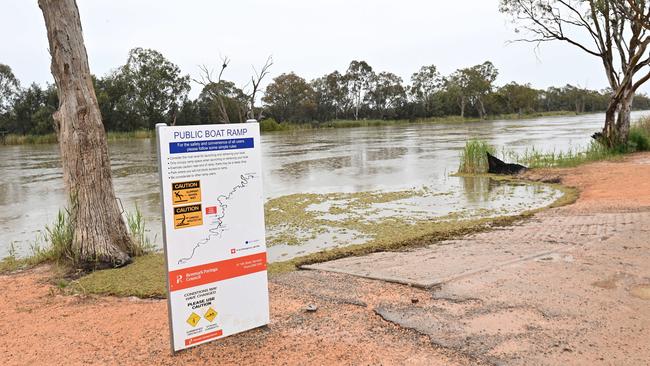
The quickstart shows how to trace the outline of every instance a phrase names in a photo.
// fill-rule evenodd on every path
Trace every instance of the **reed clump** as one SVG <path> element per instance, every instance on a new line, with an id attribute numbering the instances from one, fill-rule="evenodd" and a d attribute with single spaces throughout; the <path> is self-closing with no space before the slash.
<path id="1" fill-rule="evenodd" d="M 472 139 L 466 142 L 465 146 L 461 152 L 459 169 L 457 173 L 466 174 L 483 174 L 488 172 L 488 166 L 487 153 L 494 155 L 496 149 L 485 141 L 477 139 Z"/>

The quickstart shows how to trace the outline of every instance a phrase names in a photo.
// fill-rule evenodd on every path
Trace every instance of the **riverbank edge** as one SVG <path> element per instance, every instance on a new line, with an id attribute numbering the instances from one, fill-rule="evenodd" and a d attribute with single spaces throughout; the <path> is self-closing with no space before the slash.
<path id="1" fill-rule="evenodd" d="M 585 113 L 581 114 L 570 111 L 551 111 L 526 114 L 509 114 L 490 116 L 483 120 L 476 118 L 462 118 L 458 116 L 450 116 L 408 120 L 404 119 L 396 120 L 376 120 L 372 119 L 362 120 L 335 120 L 326 122 L 300 123 L 278 123 L 273 120 L 264 120 L 260 122 L 261 133 L 276 133 L 326 129 L 389 126 L 411 124 L 458 124 L 500 120 L 513 120 L 517 119 L 526 120 L 538 118 L 583 115 L 593 114 L 602 112 Z M 8 134 L 0 137 L 0 146 L 52 144 L 57 143 L 57 136 L 53 133 L 41 135 L 28 135 Z M 155 138 L 155 130 L 142 129 L 133 131 L 107 131 L 107 141 L 114 141 Z"/>
<path id="2" fill-rule="evenodd" d="M 549 205 L 525 211 L 518 214 L 468 220 L 460 220 L 442 225 L 437 222 L 432 222 L 431 231 L 426 234 L 412 238 L 394 240 L 378 246 L 371 242 L 322 251 L 294 258 L 286 261 L 270 263 L 268 268 L 269 278 L 298 270 L 304 266 L 352 256 L 359 256 L 377 252 L 401 251 L 430 245 L 447 240 L 458 239 L 470 234 L 487 231 L 496 228 L 506 227 L 530 218 L 537 213 L 552 208 L 568 205 L 578 200 L 579 192 L 577 188 L 565 186 L 560 183 L 530 180 L 513 177 L 486 175 L 494 179 L 534 185 L 545 185 L 561 191 L 562 195 Z M 164 257 L 161 252 L 140 257 L 135 257 L 133 263 L 125 267 L 92 272 L 77 278 L 69 278 L 55 277 L 54 282 L 61 289 L 72 294 L 97 295 L 125 297 L 134 296 L 142 298 L 166 298 L 166 291 Z"/>

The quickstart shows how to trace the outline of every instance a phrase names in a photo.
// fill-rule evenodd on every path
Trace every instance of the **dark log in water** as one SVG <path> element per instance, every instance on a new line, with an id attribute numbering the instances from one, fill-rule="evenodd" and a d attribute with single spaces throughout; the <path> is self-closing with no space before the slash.
<path id="1" fill-rule="evenodd" d="M 522 165 L 518 164 L 506 163 L 486 152 L 488 160 L 488 173 L 495 174 L 507 174 L 512 175 L 520 173 L 528 169 L 528 168 Z"/>

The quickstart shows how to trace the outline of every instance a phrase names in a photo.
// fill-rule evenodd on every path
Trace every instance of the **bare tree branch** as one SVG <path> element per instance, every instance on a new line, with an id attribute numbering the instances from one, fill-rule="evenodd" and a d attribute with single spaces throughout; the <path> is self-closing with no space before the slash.
<path id="1" fill-rule="evenodd" d="M 255 102 L 257 93 L 259 90 L 260 85 L 263 80 L 269 73 L 270 68 L 273 64 L 273 60 L 271 54 L 267 59 L 265 63 L 259 71 L 253 66 L 252 68 L 254 73 L 251 77 L 252 91 L 249 95 L 250 104 L 250 108 L 247 114 L 247 118 L 255 118 Z M 258 119 L 261 119 L 261 109 L 258 115 Z"/>

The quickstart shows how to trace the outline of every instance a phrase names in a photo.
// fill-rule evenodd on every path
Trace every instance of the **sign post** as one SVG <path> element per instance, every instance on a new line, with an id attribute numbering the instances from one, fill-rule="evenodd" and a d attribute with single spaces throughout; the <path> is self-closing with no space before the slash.
<path id="1" fill-rule="evenodd" d="M 259 123 L 182 126 L 168 126 L 159 123 L 156 127 L 163 221 L 163 236 L 167 273 L 169 318 L 172 352 L 177 351 L 264 325 L 269 324 L 269 308 L 264 220 Z"/>

